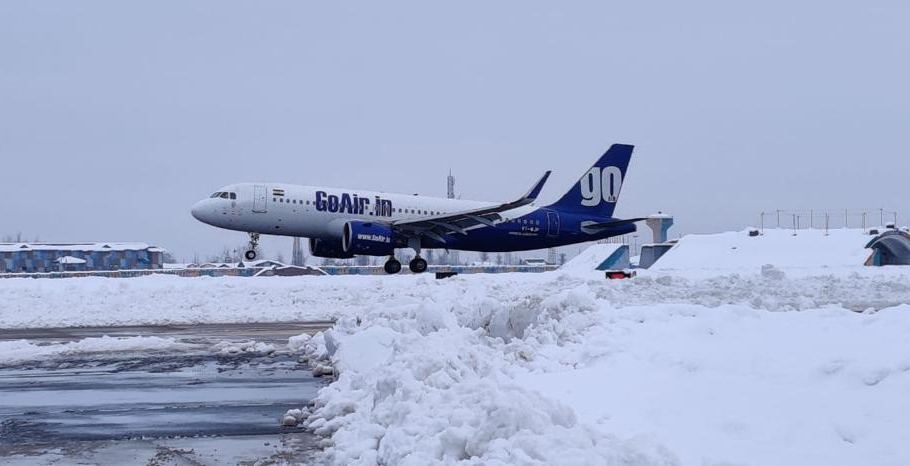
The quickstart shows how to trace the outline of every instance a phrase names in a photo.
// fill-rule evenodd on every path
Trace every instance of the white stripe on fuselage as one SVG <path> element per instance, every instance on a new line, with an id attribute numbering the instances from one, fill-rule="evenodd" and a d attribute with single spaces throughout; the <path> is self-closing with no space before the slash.
<path id="1" fill-rule="evenodd" d="M 218 227 L 240 231 L 276 235 L 318 238 L 340 238 L 344 223 L 351 220 L 391 222 L 432 217 L 497 205 L 496 203 L 337 188 L 293 185 L 278 183 L 242 183 L 223 187 L 220 191 L 237 193 L 237 201 L 217 198 L 207 200 L 206 211 L 213 214 L 202 221 Z M 266 190 L 265 212 L 253 212 L 255 186 L 264 186 Z M 502 214 L 505 218 L 516 218 L 531 212 L 536 208 L 525 206 Z M 390 212 L 386 203 L 391 202 Z"/>

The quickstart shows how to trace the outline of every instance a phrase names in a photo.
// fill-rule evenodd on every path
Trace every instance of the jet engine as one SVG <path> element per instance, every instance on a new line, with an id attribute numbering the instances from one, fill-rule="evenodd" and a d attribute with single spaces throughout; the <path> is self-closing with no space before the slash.
<path id="1" fill-rule="evenodd" d="M 346 223 L 344 227 L 342 243 L 344 253 L 355 255 L 362 255 L 385 256 L 392 254 L 396 245 L 396 238 L 390 226 L 382 223 L 354 220 Z"/>
<path id="2" fill-rule="evenodd" d="M 354 253 L 347 253 L 343 247 L 342 241 L 338 240 L 326 240 L 313 238 L 309 238 L 309 244 L 310 250 L 312 255 L 317 257 L 339 259 L 348 259 L 354 257 Z"/>

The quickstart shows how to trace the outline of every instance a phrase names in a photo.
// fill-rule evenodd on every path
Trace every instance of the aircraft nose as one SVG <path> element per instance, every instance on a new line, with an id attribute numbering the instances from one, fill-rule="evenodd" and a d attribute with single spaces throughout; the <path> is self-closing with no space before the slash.
<path id="1" fill-rule="evenodd" d="M 191 213 L 193 217 L 202 222 L 207 223 L 206 219 L 205 210 L 206 200 L 202 200 L 194 204 L 191 208 Z"/>

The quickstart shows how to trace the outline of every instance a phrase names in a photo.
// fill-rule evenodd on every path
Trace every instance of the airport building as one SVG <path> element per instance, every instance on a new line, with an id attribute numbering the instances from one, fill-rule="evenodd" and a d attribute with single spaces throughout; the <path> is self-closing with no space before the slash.
<path id="1" fill-rule="evenodd" d="M 0 273 L 35 273 L 69 271 L 98 271 L 123 270 L 161 269 L 165 250 L 142 243 L 118 243 L 0 243 Z"/>

